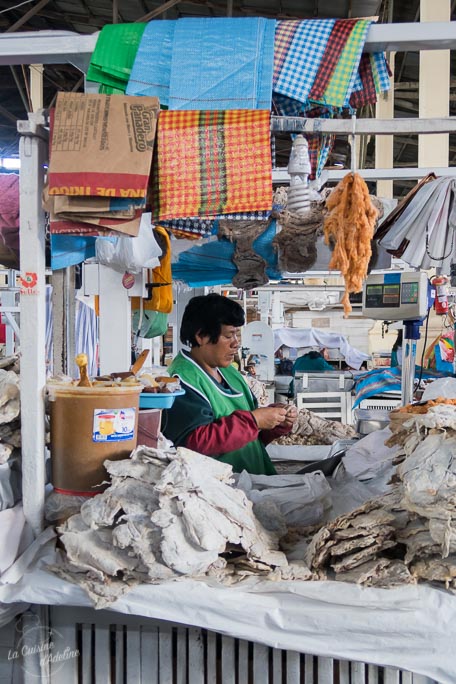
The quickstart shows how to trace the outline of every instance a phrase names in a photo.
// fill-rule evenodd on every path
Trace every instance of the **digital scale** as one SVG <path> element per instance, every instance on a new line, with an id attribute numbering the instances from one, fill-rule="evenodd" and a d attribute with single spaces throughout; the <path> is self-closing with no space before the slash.
<path id="1" fill-rule="evenodd" d="M 399 321 L 404 321 L 403 360 L 402 367 L 401 397 L 403 406 L 410 403 L 413 398 L 415 371 L 416 347 L 420 334 L 420 327 L 432 304 L 436 293 L 432 288 L 425 272 L 390 272 L 392 273 L 372 274 L 367 277 L 363 287 L 362 310 L 363 316 L 376 320 Z"/>
<path id="2" fill-rule="evenodd" d="M 362 312 L 365 317 L 380 320 L 402 321 L 423 319 L 426 315 L 430 305 L 429 298 L 430 285 L 426 272 L 397 272 L 393 273 L 373 274 L 367 277 L 363 289 Z"/>

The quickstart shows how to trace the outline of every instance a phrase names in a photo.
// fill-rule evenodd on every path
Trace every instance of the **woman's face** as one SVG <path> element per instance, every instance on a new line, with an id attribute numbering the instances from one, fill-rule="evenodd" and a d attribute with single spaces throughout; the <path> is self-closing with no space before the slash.
<path id="1" fill-rule="evenodd" d="M 222 325 L 220 335 L 216 343 L 209 342 L 209 336 L 202 336 L 196 335 L 196 339 L 199 345 L 198 352 L 204 362 L 213 368 L 218 367 L 228 367 L 233 361 L 235 355 L 240 347 L 240 328 L 228 325 Z"/>

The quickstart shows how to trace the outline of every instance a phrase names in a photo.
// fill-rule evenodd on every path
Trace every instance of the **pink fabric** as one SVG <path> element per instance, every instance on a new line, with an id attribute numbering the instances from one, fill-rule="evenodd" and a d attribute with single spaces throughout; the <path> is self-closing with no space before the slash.
<path id="1" fill-rule="evenodd" d="M 10 174 L 0 174 L 0 233 L 3 241 L 6 246 L 18 254 L 19 252 L 19 176 L 12 173 Z"/>

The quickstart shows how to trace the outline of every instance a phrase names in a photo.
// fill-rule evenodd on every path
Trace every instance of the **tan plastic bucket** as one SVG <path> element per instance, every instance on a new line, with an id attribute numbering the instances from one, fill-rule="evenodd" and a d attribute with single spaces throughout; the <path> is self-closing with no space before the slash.
<path id="1" fill-rule="evenodd" d="M 52 483 L 55 489 L 67 493 L 93 494 L 103 489 L 102 482 L 107 480 L 108 475 L 103 465 L 104 460 L 120 460 L 128 457 L 137 444 L 139 404 L 139 395 L 142 390 L 142 385 L 110 387 L 68 387 L 49 385 L 48 390 L 50 403 L 51 455 Z"/>

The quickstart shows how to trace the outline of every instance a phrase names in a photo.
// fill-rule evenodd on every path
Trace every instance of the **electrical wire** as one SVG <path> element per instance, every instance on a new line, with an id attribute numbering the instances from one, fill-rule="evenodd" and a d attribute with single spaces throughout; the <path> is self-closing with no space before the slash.
<path id="1" fill-rule="evenodd" d="M 417 388 L 420 387 L 421 379 L 422 381 L 423 366 L 426 347 L 427 343 L 428 333 L 429 320 L 430 314 L 430 308 L 428 308 L 426 319 L 424 339 L 423 348 L 421 357 L 420 362 L 420 370 L 419 377 L 417 383 Z"/>
<path id="2" fill-rule="evenodd" d="M 32 2 L 34 2 L 34 0 L 24 0 L 24 1 L 12 7 L 7 8 L 3 10 L 0 10 L 0 15 L 9 11 L 15 10 L 15 9 L 19 8 L 24 5 L 29 4 Z"/>

